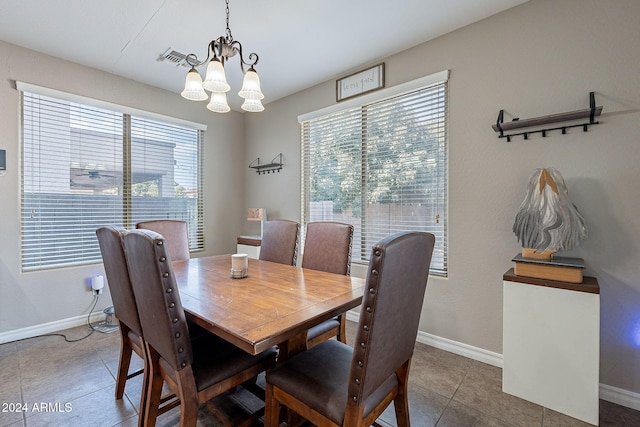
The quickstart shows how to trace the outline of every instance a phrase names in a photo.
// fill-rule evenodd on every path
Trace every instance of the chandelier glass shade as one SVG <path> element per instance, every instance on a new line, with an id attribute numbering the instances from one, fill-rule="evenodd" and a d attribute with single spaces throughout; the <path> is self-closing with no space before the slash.
<path id="1" fill-rule="evenodd" d="M 230 112 L 230 108 L 227 102 L 226 92 L 212 92 L 211 99 L 206 108 L 213 112 L 222 113 Z"/>
<path id="2" fill-rule="evenodd" d="M 242 87 L 238 95 L 245 100 L 241 107 L 244 111 L 255 112 L 263 111 L 264 107 L 261 102 L 264 96 L 261 90 L 259 77 L 254 67 L 259 59 L 257 53 L 251 53 L 246 61 L 243 55 L 241 43 L 233 39 L 229 26 L 229 0 L 226 0 L 226 35 L 211 41 L 208 46 L 207 57 L 204 61 L 199 61 L 196 55 L 192 53 L 186 56 L 186 62 L 192 67 L 185 78 L 185 86 L 181 94 L 184 98 L 194 101 L 205 101 L 210 98 L 206 91 L 211 92 L 211 98 L 207 108 L 212 111 L 220 113 L 231 111 L 227 101 L 226 94 L 231 88 L 226 79 L 224 65 L 232 57 L 239 53 L 240 66 L 244 76 Z M 208 62 L 204 81 L 196 68 Z M 246 65 L 249 69 L 244 71 Z"/>

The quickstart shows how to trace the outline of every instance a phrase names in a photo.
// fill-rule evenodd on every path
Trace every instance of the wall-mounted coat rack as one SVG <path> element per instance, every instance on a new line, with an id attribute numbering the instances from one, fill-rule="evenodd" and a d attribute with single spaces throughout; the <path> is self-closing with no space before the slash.
<path id="1" fill-rule="evenodd" d="M 594 120 L 595 116 L 600 116 L 603 108 L 602 106 L 596 107 L 595 102 L 594 92 L 590 92 L 590 107 L 587 109 L 555 114 L 522 120 L 515 118 L 510 122 L 504 123 L 504 110 L 500 110 L 496 123 L 492 127 L 495 131 L 500 133 L 498 138 L 507 138 L 507 141 L 511 141 L 511 137 L 522 135 L 526 141 L 530 134 L 541 133 L 543 137 L 547 136 L 548 132 L 556 130 L 561 130 L 562 134 L 566 134 L 567 129 L 577 127 L 582 127 L 584 132 L 588 131 L 588 126 L 600 123 Z M 587 118 L 589 122 L 579 124 L 567 125 L 528 131 L 505 134 L 506 131 L 536 126 L 541 126 L 554 123 L 565 122 L 577 120 Z"/>
<path id="2" fill-rule="evenodd" d="M 260 164 L 260 158 L 255 159 L 249 166 L 249 168 L 255 169 L 258 174 L 270 173 L 271 171 L 278 172 L 281 170 L 283 165 L 282 160 L 282 153 L 280 153 L 272 159 L 270 163 Z"/>

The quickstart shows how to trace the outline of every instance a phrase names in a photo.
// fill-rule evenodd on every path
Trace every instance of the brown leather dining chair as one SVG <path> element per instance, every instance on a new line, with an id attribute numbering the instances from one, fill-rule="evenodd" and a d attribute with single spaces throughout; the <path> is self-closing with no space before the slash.
<path id="1" fill-rule="evenodd" d="M 186 320 L 165 239 L 159 234 L 149 230 L 137 230 L 129 231 L 123 238 L 128 267 L 140 318 L 146 349 L 148 363 L 146 367 L 147 382 L 143 426 L 153 427 L 156 421 L 163 383 L 167 383 L 180 400 L 180 426 L 196 426 L 199 405 L 254 378 L 262 372 L 267 371 L 275 364 L 276 349 L 271 349 L 254 356 L 211 334 L 191 340 Z M 252 415 L 245 425 L 249 425 L 262 415 L 260 410 Z"/>
<path id="2" fill-rule="evenodd" d="M 351 253 L 352 249 L 353 225 L 336 222 L 309 222 L 306 227 L 306 231 L 303 256 L 301 266 L 305 268 L 346 275 L 350 275 Z M 335 336 L 340 341 L 346 344 L 346 314 L 343 313 L 336 317 L 313 327 L 307 332 L 307 347 L 309 348 Z"/>
<path id="3" fill-rule="evenodd" d="M 154 220 L 138 222 L 135 227 L 138 229 L 148 229 L 156 232 L 162 235 L 166 240 L 168 249 L 173 261 L 186 260 L 190 258 L 188 234 L 188 225 L 186 221 L 162 219 L 164 220 Z"/>
<path id="4" fill-rule="evenodd" d="M 435 238 L 432 234 L 419 232 L 404 232 L 385 238 L 373 247 L 370 260 L 358 329 L 354 348 L 335 340 L 328 340 L 284 362 L 267 374 L 265 427 L 279 426 L 279 406 L 284 405 L 316 425 L 329 426 L 370 426 L 393 400 L 397 423 L 399 427 L 410 426 L 407 390 L 410 363 L 414 349 Z"/>
<path id="5" fill-rule="evenodd" d="M 135 376 L 141 374 L 143 369 L 128 375 L 132 353 L 135 352 L 143 361 L 145 360 L 144 345 L 142 337 L 142 331 L 127 267 L 122 239 L 127 230 L 120 227 L 112 226 L 97 228 L 96 233 L 100 248 L 110 293 L 118 322 L 121 335 L 121 348 L 116 379 L 115 397 L 120 400 L 123 396 L 126 381 Z"/>
<path id="6" fill-rule="evenodd" d="M 105 226 L 96 230 L 108 284 L 121 335 L 121 348 L 116 379 L 115 396 L 117 400 L 122 398 L 127 380 L 144 373 L 145 368 L 129 374 L 132 353 L 135 352 L 147 366 L 146 349 L 136 303 L 126 261 L 123 238 L 127 232 L 124 228 L 115 226 Z M 169 394 L 162 397 L 157 410 L 159 414 L 167 412 L 179 404 L 174 394 Z M 143 381 L 139 411 L 139 419 L 144 419 L 146 381 Z M 192 336 L 198 336 L 207 332 L 190 322 L 189 327 Z"/>
<path id="7" fill-rule="evenodd" d="M 264 223 L 259 259 L 262 260 L 275 262 L 288 265 L 296 265 L 298 246 L 300 224 L 294 221 L 279 219 L 277 220 L 271 220 Z"/>

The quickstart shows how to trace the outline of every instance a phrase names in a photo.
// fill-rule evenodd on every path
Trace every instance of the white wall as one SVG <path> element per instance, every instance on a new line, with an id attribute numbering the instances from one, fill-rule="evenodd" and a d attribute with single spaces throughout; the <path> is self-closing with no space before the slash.
<path id="1" fill-rule="evenodd" d="M 502 353 L 502 274 L 513 265 L 510 260 L 520 249 L 511 228 L 530 174 L 538 167 L 556 167 L 564 176 L 571 197 L 586 219 L 590 235 L 577 250 L 562 255 L 584 257 L 587 267 L 586 274 L 598 277 L 601 289 L 601 383 L 640 394 L 640 177 L 639 173 L 640 155 L 640 3 L 635 0 L 600 1 L 596 0 L 532 0 L 520 6 L 388 58 L 378 58 L 386 63 L 386 83 L 388 87 L 450 68 L 449 278 L 430 278 L 420 325 L 421 331 L 494 352 Z M 300 133 L 297 116 L 335 103 L 335 79 L 267 105 L 264 113 L 245 117 L 246 147 L 245 162 L 283 152 L 285 165 L 282 173 L 258 176 L 247 170 L 245 207 L 266 207 L 270 217 L 300 219 Z M 546 138 L 534 134 L 529 141 L 499 139 L 491 127 L 501 108 L 516 117 L 527 118 L 587 108 L 589 91 L 596 91 L 596 104 L 605 107 L 599 124 L 585 133 L 576 128 L 565 135 L 555 132 Z M 344 70 L 344 76 L 358 70 Z"/>
<path id="2" fill-rule="evenodd" d="M 0 41 L 0 149 L 6 149 L 7 169 L 5 175 L 0 178 L 0 234 L 2 241 L 0 248 L 0 333 L 22 329 L 88 314 L 93 300 L 87 285 L 87 277 L 103 272 L 101 264 L 74 268 L 65 268 L 40 272 L 22 273 L 20 267 L 20 136 L 19 118 L 20 103 L 15 84 L 17 80 L 169 116 L 206 124 L 209 128 L 205 137 L 205 183 L 207 190 L 205 197 L 205 255 L 235 252 L 235 240 L 244 223 L 244 207 L 236 192 L 243 190 L 244 171 L 243 148 L 244 135 L 242 115 L 234 112 L 224 115 L 216 115 L 208 111 L 203 103 L 192 103 L 181 98 L 179 94 L 165 91 L 5 43 Z M 111 304 L 109 294 L 105 293 L 95 310 L 103 309 Z"/>

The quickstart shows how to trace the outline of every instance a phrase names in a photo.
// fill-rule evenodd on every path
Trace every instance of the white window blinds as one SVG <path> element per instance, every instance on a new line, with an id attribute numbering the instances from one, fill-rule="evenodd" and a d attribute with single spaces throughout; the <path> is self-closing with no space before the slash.
<path id="1" fill-rule="evenodd" d="M 311 118 L 302 121 L 303 182 L 302 201 L 303 222 L 338 221 L 354 224 L 353 262 L 368 262 L 372 246 L 387 235 L 406 230 L 426 231 L 436 235 L 436 245 L 432 259 L 431 272 L 446 275 L 447 267 L 446 205 L 447 181 L 447 81 L 437 83 L 392 96 L 376 100 Z"/>
<path id="2" fill-rule="evenodd" d="M 109 224 L 133 227 L 137 221 L 158 218 L 184 219 L 189 222 L 191 250 L 203 249 L 201 206 L 200 153 L 203 131 L 191 127 L 135 117 L 130 114 L 39 94 L 22 91 L 22 168 L 21 211 L 22 270 L 26 271 L 99 262 L 101 257 L 95 231 L 98 227 Z"/>

